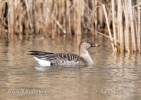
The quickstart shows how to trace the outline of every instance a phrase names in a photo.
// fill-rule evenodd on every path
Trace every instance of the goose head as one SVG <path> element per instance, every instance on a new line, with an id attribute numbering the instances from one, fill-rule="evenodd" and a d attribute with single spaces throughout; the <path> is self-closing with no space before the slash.
<path id="1" fill-rule="evenodd" d="M 86 50 L 92 47 L 98 47 L 100 45 L 93 42 L 87 41 L 81 41 L 79 47 L 81 49 L 85 49 Z"/>
<path id="2" fill-rule="evenodd" d="M 86 61 L 88 65 L 93 65 L 94 63 L 92 59 L 89 54 L 87 49 L 91 48 L 92 47 L 97 47 L 100 45 L 93 42 L 87 41 L 81 41 L 79 47 L 79 55 Z"/>

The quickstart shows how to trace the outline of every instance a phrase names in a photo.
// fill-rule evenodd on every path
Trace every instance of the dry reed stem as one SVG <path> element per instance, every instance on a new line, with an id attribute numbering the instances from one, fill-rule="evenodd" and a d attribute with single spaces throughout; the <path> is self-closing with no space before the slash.
<path id="1" fill-rule="evenodd" d="M 109 24 L 110 26 L 108 19 L 107 13 L 106 10 L 105 5 L 101 3 L 102 8 L 104 13 L 107 25 L 107 26 L 109 33 L 110 38 L 113 50 L 114 52 L 114 45 L 112 37 L 112 34 L 110 28 Z"/>
<path id="2" fill-rule="evenodd" d="M 60 25 L 59 21 L 54 18 L 55 21 L 58 26 L 62 31 L 65 35 L 66 34 L 66 30 L 64 29 L 63 28 L 61 24 Z"/>
<path id="3" fill-rule="evenodd" d="M 65 14 L 66 18 L 66 22 L 67 26 L 66 29 L 68 34 L 71 34 L 71 30 L 70 17 L 70 12 L 69 8 L 70 4 L 69 0 L 66 0 L 66 16 Z"/>
<path id="4" fill-rule="evenodd" d="M 14 17 L 15 19 L 14 15 L 15 17 L 14 4 L 14 0 L 8 0 L 8 7 L 9 5 L 8 14 L 8 29 L 9 27 L 8 32 L 8 36 L 10 40 L 13 39 L 14 39 L 14 19 L 15 21 Z"/>
<path id="5" fill-rule="evenodd" d="M 115 20 L 115 0 L 112 0 L 112 20 L 113 32 L 114 41 L 115 40 L 117 40 L 117 35 L 116 37 L 117 34 L 116 33 Z M 114 52 L 117 52 L 118 48 L 117 46 L 117 42 L 115 41 L 114 42 Z"/>
<path id="6" fill-rule="evenodd" d="M 130 52 L 130 37 L 129 24 L 129 14 L 128 10 L 129 8 L 127 4 L 129 3 L 126 1 L 124 3 L 125 8 L 124 6 L 124 10 L 125 22 L 125 26 L 124 30 L 125 36 L 124 35 L 125 39 L 125 52 L 126 50 L 129 54 Z"/>
<path id="7" fill-rule="evenodd" d="M 132 5 L 132 2 L 130 0 L 128 1 L 129 3 L 129 7 L 130 7 L 129 11 L 130 17 L 130 24 L 131 30 L 131 34 L 132 40 L 131 38 L 132 42 L 132 51 L 137 51 L 137 42 L 135 29 L 134 18 L 133 14 L 134 16 L 133 9 L 131 9 Z"/>
<path id="8" fill-rule="evenodd" d="M 141 6 L 141 5 L 140 1 L 137 0 L 138 4 L 139 2 L 140 4 L 135 5 L 130 8 L 134 8 L 140 6 Z"/>
<path id="9" fill-rule="evenodd" d="M 119 0 L 118 1 L 118 13 L 117 11 L 118 17 L 117 15 L 118 19 L 117 18 L 118 22 L 118 31 L 120 43 L 120 51 L 123 52 L 124 50 L 124 39 L 123 35 L 124 37 L 123 32 L 122 18 L 122 3 L 121 2 L 123 1 Z"/>
<path id="10" fill-rule="evenodd" d="M 141 10 L 141 3 L 140 6 L 138 4 L 138 8 L 136 5 L 137 9 L 137 14 L 138 12 L 137 18 L 138 16 L 137 26 L 138 30 L 137 31 L 137 41 L 138 47 L 137 48 L 139 53 L 141 53 L 141 13 L 140 8 Z M 140 2 L 140 0 L 137 1 Z"/>
<path id="11" fill-rule="evenodd" d="M 76 5 L 75 13 L 74 18 L 75 22 L 74 25 L 75 29 L 75 33 L 78 35 L 81 35 L 81 20 L 82 8 L 83 4 L 82 6 L 83 2 L 83 0 L 79 0 L 78 2 L 78 0 L 74 0 L 74 2 Z"/>
<path id="12" fill-rule="evenodd" d="M 90 28 L 88 28 L 89 30 L 94 31 L 99 34 L 108 38 L 113 41 L 118 42 L 116 43 L 120 44 L 120 41 L 107 35 L 98 31 L 94 30 Z"/>

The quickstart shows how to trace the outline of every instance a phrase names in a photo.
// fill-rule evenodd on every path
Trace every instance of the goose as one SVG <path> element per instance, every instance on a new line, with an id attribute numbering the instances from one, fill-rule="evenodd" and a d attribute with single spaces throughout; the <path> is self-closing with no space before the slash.
<path id="1" fill-rule="evenodd" d="M 90 55 L 89 54 L 88 49 L 92 47 L 97 47 L 100 45 L 89 41 L 81 41 L 79 45 L 79 55 L 72 53 L 68 52 L 62 53 L 54 53 L 39 51 L 34 51 L 36 50 L 28 51 L 31 53 L 28 55 L 33 55 L 35 60 L 37 60 L 37 61 L 40 65 L 41 66 L 69 66 L 84 65 L 93 65 L 94 63 Z"/>

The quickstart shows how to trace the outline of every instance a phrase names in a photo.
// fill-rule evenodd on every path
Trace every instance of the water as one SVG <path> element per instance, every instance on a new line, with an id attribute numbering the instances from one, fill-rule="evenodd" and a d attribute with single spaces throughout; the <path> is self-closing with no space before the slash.
<path id="1" fill-rule="evenodd" d="M 108 40 L 101 37 L 97 40 L 101 46 L 97 48 L 91 48 L 89 51 L 91 55 L 94 60 L 95 64 L 94 66 L 80 67 L 72 67 L 67 68 L 63 67 L 42 67 L 38 66 L 37 62 L 31 56 L 27 55 L 29 50 L 39 50 L 51 52 L 69 52 L 69 51 L 73 52 L 78 53 L 78 45 L 80 41 L 76 41 L 76 39 L 59 38 L 55 40 L 48 39 L 43 39 L 39 37 L 34 38 L 30 38 L 25 40 L 18 40 L 14 42 L 9 42 L 4 38 L 0 38 L 0 96 L 1 100 L 42 100 L 46 99 L 47 100 L 101 100 L 140 100 L 141 96 L 141 54 L 122 54 L 114 55 L 112 52 L 111 45 Z"/>

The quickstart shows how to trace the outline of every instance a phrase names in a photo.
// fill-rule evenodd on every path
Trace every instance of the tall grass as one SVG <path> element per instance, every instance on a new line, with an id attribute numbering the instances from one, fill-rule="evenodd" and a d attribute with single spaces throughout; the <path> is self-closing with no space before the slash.
<path id="1" fill-rule="evenodd" d="M 18 35 L 21 40 L 25 34 L 27 37 L 28 35 L 35 34 L 45 35 L 49 36 L 54 39 L 59 35 L 81 35 L 86 34 L 89 32 L 93 35 L 100 32 L 96 32 L 101 29 L 107 29 L 109 34 L 108 38 L 110 38 L 113 49 L 116 52 L 127 52 L 136 51 L 141 52 L 141 1 L 139 0 L 84 0 L 0 0 L 0 35 L 8 36 L 9 39 L 14 39 L 14 35 Z M 93 30 L 95 31 L 90 31 Z"/>

